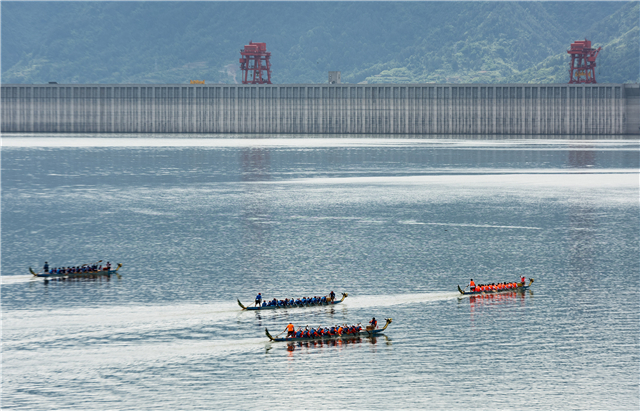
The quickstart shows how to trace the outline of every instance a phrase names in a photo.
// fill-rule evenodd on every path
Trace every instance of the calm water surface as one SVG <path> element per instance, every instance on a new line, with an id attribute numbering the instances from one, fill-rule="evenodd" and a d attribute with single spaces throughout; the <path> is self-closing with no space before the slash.
<path id="1" fill-rule="evenodd" d="M 30 409 L 330 409 L 638 409 L 640 405 L 640 272 L 639 145 L 637 141 L 530 141 L 323 139 L 250 139 L 40 138 L 13 136 L 2 141 L 2 409 Z M 330 344 L 268 343 L 263 328 L 279 333 L 290 320 L 297 326 L 364 322 L 373 317 L 394 319 L 385 337 Z M 45 283 L 28 275 L 28 267 L 75 265 L 100 260 L 123 263 L 122 279 Z M 324 294 L 331 290 L 350 293 L 344 303 L 333 308 L 312 308 L 258 313 L 241 311 L 234 299 L 249 303 L 257 292 L 280 298 Z M 531 291 L 491 297 L 459 298 L 458 283 L 512 281 L 522 275 L 536 279 Z"/>

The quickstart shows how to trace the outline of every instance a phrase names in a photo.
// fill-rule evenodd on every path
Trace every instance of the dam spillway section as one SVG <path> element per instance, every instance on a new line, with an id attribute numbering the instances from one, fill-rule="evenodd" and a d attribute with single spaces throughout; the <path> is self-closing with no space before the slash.
<path id="1" fill-rule="evenodd" d="M 640 90 L 637 84 L 323 84 L 238 85 L 212 84 L 2 84 L 1 89 L 1 131 L 25 133 L 206 133 L 408 135 L 450 134 L 521 135 L 593 135 L 598 136 L 640 134 Z"/>

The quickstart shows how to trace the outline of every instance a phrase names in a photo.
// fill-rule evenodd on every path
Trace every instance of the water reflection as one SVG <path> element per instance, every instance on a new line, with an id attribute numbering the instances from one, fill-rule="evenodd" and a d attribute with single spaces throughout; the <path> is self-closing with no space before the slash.
<path id="1" fill-rule="evenodd" d="M 596 222 L 596 210 L 587 203 L 583 204 L 571 203 L 568 208 L 569 218 L 569 268 L 573 275 L 583 280 L 591 277 L 595 274 L 594 269 L 597 246 L 594 235 Z M 592 148 L 584 145 L 582 150 L 569 150 L 567 163 L 570 168 L 587 168 L 596 166 L 597 163 L 596 158 L 597 151 L 593 150 L 584 150 L 584 148 Z"/>
<path id="2" fill-rule="evenodd" d="M 472 307 L 478 304 L 487 304 L 492 305 L 510 303 L 516 301 L 524 303 L 525 293 L 529 293 L 530 296 L 533 296 L 533 290 L 523 291 L 519 290 L 515 290 L 510 292 L 485 294 L 473 295 L 469 297 L 469 302 Z"/>
<path id="3" fill-rule="evenodd" d="M 256 281 L 258 285 L 262 284 L 261 279 L 261 274 L 269 271 L 270 261 L 270 251 L 271 217 L 269 211 L 273 208 L 268 199 L 268 188 L 259 184 L 242 184 L 243 189 L 249 194 L 243 197 L 247 200 L 242 205 L 241 218 L 243 230 L 241 243 L 242 249 L 242 257 L 245 262 L 241 267 L 250 278 Z M 270 155 L 269 150 L 261 148 L 251 148 L 240 151 L 241 181 L 248 182 L 265 181 L 270 179 Z"/>
<path id="4" fill-rule="evenodd" d="M 513 305 L 517 305 L 521 307 L 525 307 L 525 294 L 528 294 L 529 298 L 533 298 L 533 290 L 528 290 L 526 291 L 519 290 L 515 291 L 492 294 L 483 294 L 469 296 L 470 315 L 472 323 L 475 316 L 483 314 L 485 309 L 492 310 L 495 306 Z"/>
<path id="5" fill-rule="evenodd" d="M 305 354 L 320 352 L 324 350 L 336 350 L 341 351 L 345 349 L 351 349 L 369 346 L 374 348 L 379 342 L 385 345 L 392 345 L 392 340 L 383 335 L 384 336 L 372 337 L 361 337 L 344 339 L 328 340 L 319 340 L 292 342 L 287 343 L 286 348 L 290 356 L 294 353 Z"/>
<path id="6" fill-rule="evenodd" d="M 586 205 L 571 205 L 568 207 L 569 217 L 568 235 L 569 245 L 569 270 L 578 278 L 583 279 L 592 278 L 596 274 L 594 268 L 596 255 L 598 248 L 595 236 L 596 216 L 596 211 L 593 207 Z"/>
<path id="7" fill-rule="evenodd" d="M 567 154 L 567 163 L 568 167 L 573 168 L 581 168 L 592 167 L 596 165 L 596 150 L 586 150 L 569 150 Z M 589 147 L 582 147 L 585 148 L 591 148 Z"/>
<path id="8" fill-rule="evenodd" d="M 88 282 L 103 282 L 103 281 L 107 282 L 111 281 L 110 276 L 101 276 L 97 275 L 95 276 L 73 277 L 64 277 L 44 278 L 43 283 L 47 286 L 50 282 L 54 283 L 63 282 L 67 282 L 72 283 L 79 282 L 83 283 Z"/>

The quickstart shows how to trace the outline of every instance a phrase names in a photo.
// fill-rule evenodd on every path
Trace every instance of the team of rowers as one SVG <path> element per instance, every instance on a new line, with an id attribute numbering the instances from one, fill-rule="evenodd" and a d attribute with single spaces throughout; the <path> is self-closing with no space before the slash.
<path id="1" fill-rule="evenodd" d="M 278 300 L 275 298 L 269 301 L 263 301 L 261 293 L 256 296 L 254 306 L 267 307 L 278 307 L 301 306 L 309 305 L 326 304 L 331 303 L 335 301 L 335 294 L 332 290 L 328 296 L 324 296 L 304 297 L 296 299 L 290 298 L 292 299 L 287 298 L 283 300 Z"/>
<path id="2" fill-rule="evenodd" d="M 353 325 L 349 325 L 345 324 L 341 325 L 336 325 L 332 327 L 326 327 L 310 328 L 307 325 L 304 330 L 301 326 L 297 331 L 293 324 L 289 323 L 285 329 L 287 333 L 287 338 L 318 338 L 334 336 L 340 336 L 357 335 L 362 331 L 362 327 L 360 323 Z M 371 327 L 367 327 L 367 330 L 377 329 L 377 322 L 375 316 L 369 323 Z"/>
<path id="3" fill-rule="evenodd" d="M 470 292 L 494 292 L 510 290 L 514 290 L 521 286 L 525 284 L 525 277 L 522 275 L 520 283 L 514 282 L 508 282 L 485 284 L 478 284 L 476 285 L 473 279 L 470 280 L 469 287 Z"/>
<path id="4" fill-rule="evenodd" d="M 86 264 L 81 266 L 69 267 L 49 268 L 48 262 L 44 262 L 43 273 L 56 274 L 67 274 L 90 273 L 96 273 L 104 271 L 108 271 L 111 269 L 111 265 L 108 261 L 104 266 L 98 264 L 88 265 Z"/>

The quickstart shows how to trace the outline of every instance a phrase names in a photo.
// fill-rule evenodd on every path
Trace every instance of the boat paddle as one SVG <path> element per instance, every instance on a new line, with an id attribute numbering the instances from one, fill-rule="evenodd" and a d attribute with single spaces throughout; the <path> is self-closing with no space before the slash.
<path id="1" fill-rule="evenodd" d="M 275 336 L 276 338 L 282 334 L 287 331 L 286 327 L 285 330 Z M 301 328 L 300 326 L 299 330 Z"/>
<path id="2" fill-rule="evenodd" d="M 103 261 L 104 260 L 100 260 L 96 262 L 91 264 L 83 264 L 81 267 L 93 265 L 95 265 Z"/>

